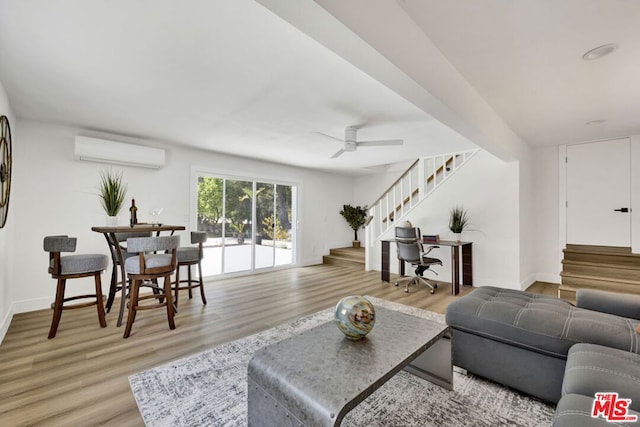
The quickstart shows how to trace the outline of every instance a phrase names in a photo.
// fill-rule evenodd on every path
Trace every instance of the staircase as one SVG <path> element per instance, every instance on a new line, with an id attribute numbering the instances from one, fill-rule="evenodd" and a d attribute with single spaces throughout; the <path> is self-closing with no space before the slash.
<path id="1" fill-rule="evenodd" d="M 562 262 L 561 283 L 558 293 L 561 298 L 575 301 L 577 289 L 584 288 L 636 294 L 640 294 L 640 254 L 632 254 L 629 247 L 590 246 L 584 245 L 574 245 L 568 244 L 564 251 L 564 258 Z"/>
<path id="2" fill-rule="evenodd" d="M 415 161 L 369 208 L 369 217 L 366 225 L 367 235 L 376 240 L 397 223 L 414 208 L 431 194 L 437 188 L 445 182 L 458 169 L 480 150 L 477 149 L 422 158 Z"/>
<path id="3" fill-rule="evenodd" d="M 323 257 L 323 264 L 328 265 L 333 265 L 355 267 L 364 271 L 365 267 L 365 248 L 360 248 L 347 247 L 343 248 L 330 249 L 330 254 Z"/>

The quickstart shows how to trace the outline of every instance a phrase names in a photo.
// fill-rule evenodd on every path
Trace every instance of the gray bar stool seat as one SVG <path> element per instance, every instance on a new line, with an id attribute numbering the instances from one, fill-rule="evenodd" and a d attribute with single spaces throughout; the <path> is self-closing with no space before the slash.
<path id="1" fill-rule="evenodd" d="M 191 243 L 198 246 L 179 247 L 177 251 L 178 270 L 182 267 L 187 267 L 187 279 L 180 280 L 176 275 L 175 288 L 175 300 L 177 305 L 180 290 L 188 290 L 189 299 L 192 299 L 192 289 L 199 287 L 203 304 L 207 304 L 207 302 L 204 291 L 201 262 L 203 258 L 203 244 L 207 239 L 207 232 L 191 232 Z M 192 278 L 192 266 L 198 265 L 198 279 Z"/>
<path id="2" fill-rule="evenodd" d="M 127 251 L 138 255 L 125 259 L 125 270 L 130 283 L 127 321 L 123 338 L 129 338 L 137 311 L 166 307 L 168 321 L 170 329 L 175 329 L 174 317 L 175 313 L 175 307 L 172 299 L 171 282 L 171 276 L 175 271 L 178 276 L 176 269 L 177 261 L 176 253 L 179 242 L 179 236 L 159 236 L 155 237 L 131 238 L 127 239 Z M 139 291 L 143 283 L 155 290 L 152 294 L 140 296 Z M 150 304 L 140 304 L 145 299 L 157 299 L 158 303 Z M 161 289 L 155 282 L 160 278 L 164 278 L 164 285 Z M 167 251 L 167 253 L 155 253 L 158 251 Z"/>
<path id="3" fill-rule="evenodd" d="M 54 311 L 48 339 L 55 338 L 63 310 L 82 308 L 97 305 L 99 323 L 101 327 L 106 327 L 106 323 L 101 284 L 101 273 L 108 267 L 108 256 L 101 254 L 82 254 L 61 256 L 62 252 L 75 252 L 77 239 L 73 237 L 63 236 L 48 236 L 44 238 L 43 245 L 44 250 L 49 253 L 49 266 L 48 271 L 54 279 L 57 279 L 57 285 L 55 301 L 50 305 Z M 67 279 L 87 277 L 94 276 L 95 294 L 88 294 L 69 297 L 64 297 Z M 93 299 L 93 301 L 69 305 L 65 305 L 67 302 L 80 299 Z"/>

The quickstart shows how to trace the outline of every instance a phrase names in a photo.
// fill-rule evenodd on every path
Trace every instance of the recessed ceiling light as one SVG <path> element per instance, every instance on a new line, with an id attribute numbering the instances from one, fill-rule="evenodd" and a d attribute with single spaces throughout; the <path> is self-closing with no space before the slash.
<path id="1" fill-rule="evenodd" d="M 611 53 L 618 49 L 619 45 L 615 43 L 606 44 L 592 49 L 585 53 L 582 57 L 585 60 L 593 60 L 598 59 Z"/>
<path id="2" fill-rule="evenodd" d="M 594 120 L 584 123 L 587 125 L 598 125 L 602 124 L 606 122 L 606 120 L 600 119 L 598 120 Z"/>

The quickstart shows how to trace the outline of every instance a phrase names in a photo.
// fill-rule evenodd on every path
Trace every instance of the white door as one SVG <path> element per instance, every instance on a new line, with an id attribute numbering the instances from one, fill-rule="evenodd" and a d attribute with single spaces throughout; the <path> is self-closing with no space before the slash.
<path id="1" fill-rule="evenodd" d="M 630 142 L 627 138 L 601 142 L 567 146 L 567 244 L 574 244 L 631 247 L 630 184 Z"/>

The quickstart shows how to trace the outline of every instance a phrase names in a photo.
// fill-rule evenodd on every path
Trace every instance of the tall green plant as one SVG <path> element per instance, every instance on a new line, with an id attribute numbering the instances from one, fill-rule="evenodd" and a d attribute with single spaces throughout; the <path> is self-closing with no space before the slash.
<path id="1" fill-rule="evenodd" d="M 368 206 L 359 206 L 343 205 L 343 209 L 339 213 L 343 216 L 350 226 L 354 231 L 354 240 L 357 241 L 358 239 L 357 233 L 358 229 L 362 228 L 366 222 Z"/>
<path id="2" fill-rule="evenodd" d="M 468 211 L 462 207 L 456 206 L 450 210 L 449 229 L 454 233 L 460 233 L 469 226 L 469 218 Z"/>
<path id="3" fill-rule="evenodd" d="M 125 198 L 127 189 L 127 185 L 122 183 L 122 172 L 118 173 L 109 170 L 100 172 L 101 181 L 99 198 L 100 197 L 101 204 L 108 216 L 116 216 L 122 208 Z"/>

